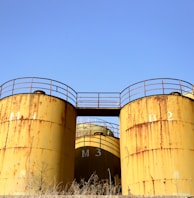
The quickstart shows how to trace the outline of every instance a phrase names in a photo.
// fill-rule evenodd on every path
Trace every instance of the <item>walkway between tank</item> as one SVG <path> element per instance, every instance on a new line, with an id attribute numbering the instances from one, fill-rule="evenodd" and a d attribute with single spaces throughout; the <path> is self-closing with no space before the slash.
<path id="1" fill-rule="evenodd" d="M 76 108 L 77 110 L 77 116 L 119 116 L 120 112 L 120 108 Z"/>

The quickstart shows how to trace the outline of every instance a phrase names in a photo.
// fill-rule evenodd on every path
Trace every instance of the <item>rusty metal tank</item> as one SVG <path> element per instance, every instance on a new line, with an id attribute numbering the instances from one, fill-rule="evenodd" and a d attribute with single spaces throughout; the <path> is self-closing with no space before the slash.
<path id="1" fill-rule="evenodd" d="M 87 122 L 77 123 L 76 128 L 75 156 L 75 178 L 79 183 L 83 179 L 86 181 L 91 177 L 93 173 L 98 175 L 99 180 L 103 180 L 111 182 L 115 184 L 120 184 L 120 153 L 119 138 L 118 125 L 104 121 L 94 120 Z"/>
<path id="2" fill-rule="evenodd" d="M 59 90 L 66 86 L 55 81 L 46 79 L 34 78 L 23 78 L 9 81 L 1 86 L 0 113 L 0 195 L 17 195 L 37 193 L 39 191 L 49 190 L 50 187 L 61 182 L 65 185 L 69 182 L 73 181 L 74 177 L 74 155 L 75 139 L 76 117 L 76 110 L 69 100 L 59 99 L 60 93 L 56 92 L 56 86 Z M 67 96 L 65 92 L 62 93 Z"/>
<path id="3" fill-rule="evenodd" d="M 192 99 L 194 99 L 194 89 L 193 92 L 186 93 L 183 95 Z"/>
<path id="4" fill-rule="evenodd" d="M 173 79 L 152 79 L 134 84 L 124 90 L 121 94 L 123 105 L 120 114 L 120 138 L 121 160 L 122 184 L 122 194 L 125 195 L 129 194 L 138 195 L 159 195 L 194 196 L 194 173 L 193 169 L 194 165 L 194 100 L 183 95 L 192 91 L 192 84 L 186 82 L 181 80 Z"/>

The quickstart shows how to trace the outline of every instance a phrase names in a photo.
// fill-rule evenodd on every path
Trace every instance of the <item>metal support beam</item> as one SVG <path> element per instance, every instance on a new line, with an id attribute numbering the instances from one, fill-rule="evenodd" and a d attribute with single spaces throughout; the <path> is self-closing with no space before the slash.
<path id="1" fill-rule="evenodd" d="M 76 108 L 77 112 L 77 116 L 119 116 L 120 112 L 120 108 Z"/>

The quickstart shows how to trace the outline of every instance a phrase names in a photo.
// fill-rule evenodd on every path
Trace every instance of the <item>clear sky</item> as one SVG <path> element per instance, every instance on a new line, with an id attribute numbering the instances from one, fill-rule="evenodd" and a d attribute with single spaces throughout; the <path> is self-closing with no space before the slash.
<path id="1" fill-rule="evenodd" d="M 46 77 L 60 81 L 70 86 L 77 91 L 114 91 L 119 92 L 129 85 L 146 79 L 162 77 L 178 78 L 194 84 L 194 0 L 76 0 L 34 0 L 30 1 L 22 0 L 0 0 L 0 85 L 8 80 L 19 77 L 30 76 Z"/>

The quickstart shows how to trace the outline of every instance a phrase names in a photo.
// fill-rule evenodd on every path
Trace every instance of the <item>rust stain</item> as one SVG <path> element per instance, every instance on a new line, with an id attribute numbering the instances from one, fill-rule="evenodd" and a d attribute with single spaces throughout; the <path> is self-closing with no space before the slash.
<path id="1" fill-rule="evenodd" d="M 188 194 L 194 193 L 192 186 L 193 186 L 193 181 L 189 180 L 188 178 L 194 177 L 193 170 L 194 160 L 191 156 L 194 149 L 193 143 L 190 141 L 194 139 L 192 131 L 193 129 L 193 120 L 189 117 L 194 116 L 193 105 L 186 100 L 183 101 L 181 96 L 154 96 L 130 103 L 124 107 L 124 110 L 121 109 L 120 117 L 120 122 L 122 130 L 120 139 L 122 163 L 122 172 L 127 175 L 132 175 L 128 178 L 122 178 L 123 187 L 123 191 L 126 192 L 125 186 L 130 186 L 134 194 L 152 195 L 161 193 L 168 195 L 177 192 L 174 186 L 174 180 L 172 173 L 178 169 L 181 175 L 184 175 L 184 178 L 176 179 L 176 183 L 183 192 L 188 192 Z M 149 119 L 149 114 L 146 121 L 145 119 L 147 114 L 150 113 L 153 118 L 155 114 L 157 119 Z M 182 182 L 185 178 L 189 182 L 182 184 Z M 185 166 L 187 166 L 187 170 L 185 170 Z M 128 120 L 121 120 L 128 118 Z M 173 182 L 167 182 L 171 180 Z"/>
<path id="2" fill-rule="evenodd" d="M 4 165 L 4 160 L 5 156 L 6 148 L 2 148 L 1 150 L 0 148 L 0 153 L 2 157 L 1 160 L 2 158 L 1 164 Z"/>
<path id="3" fill-rule="evenodd" d="M 9 127 L 10 123 L 9 121 L 7 130 L 6 134 L 6 138 L 4 147 L 6 147 L 8 139 L 9 131 Z"/>
<path id="4" fill-rule="evenodd" d="M 153 187 L 152 190 L 153 188 L 153 195 L 155 195 L 155 183 L 153 182 L 155 182 L 153 177 L 150 175 Z"/>

